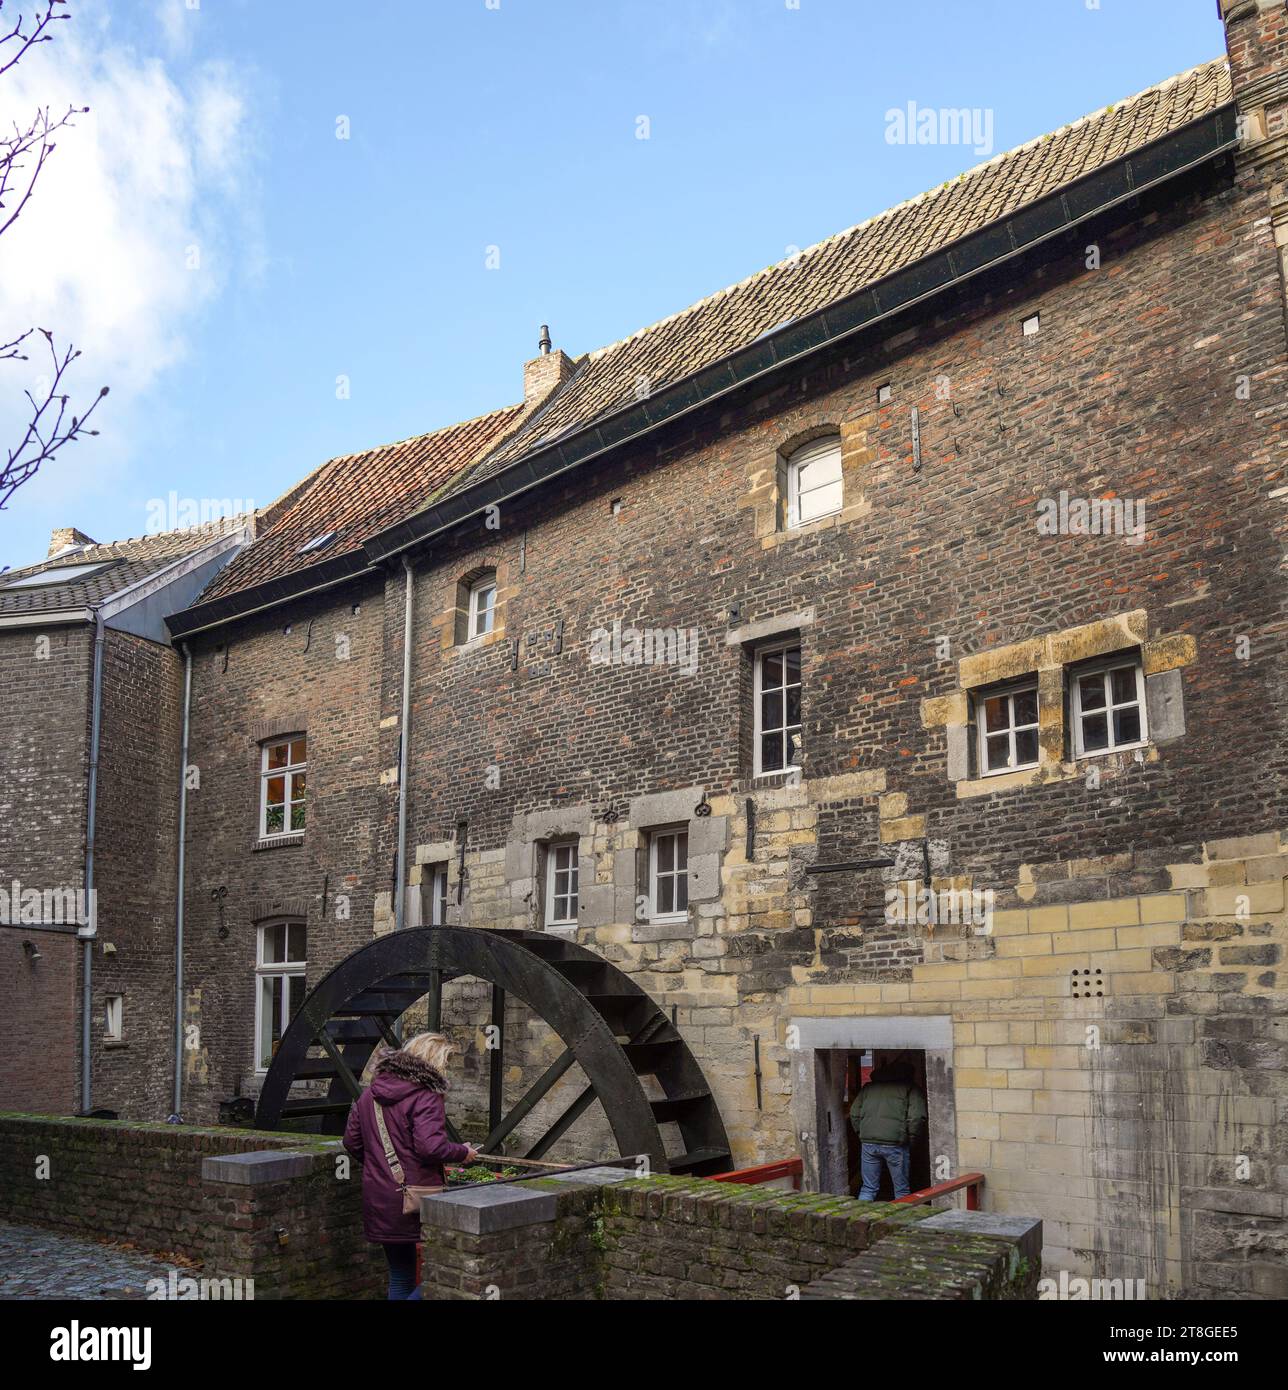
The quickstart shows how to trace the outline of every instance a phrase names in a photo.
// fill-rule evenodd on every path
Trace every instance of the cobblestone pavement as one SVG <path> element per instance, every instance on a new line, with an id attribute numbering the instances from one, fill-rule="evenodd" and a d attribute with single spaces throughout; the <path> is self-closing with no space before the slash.
<path id="1" fill-rule="evenodd" d="M 78 1237 L 42 1229 L 0 1222 L 0 1300 L 71 1299 L 88 1300 L 111 1299 L 145 1299 L 147 1279 L 167 1277 L 172 1266 L 147 1253 L 125 1251 Z"/>

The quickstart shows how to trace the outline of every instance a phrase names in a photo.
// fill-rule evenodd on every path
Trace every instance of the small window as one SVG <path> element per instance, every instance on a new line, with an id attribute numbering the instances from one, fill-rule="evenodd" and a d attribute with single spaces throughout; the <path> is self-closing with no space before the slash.
<path id="1" fill-rule="evenodd" d="M 123 1040 L 123 996 L 116 994 L 108 994 L 105 1001 L 104 1030 L 104 1042 L 119 1042 Z"/>
<path id="2" fill-rule="evenodd" d="M 260 839 L 270 839 L 278 836 L 303 833 L 306 821 L 305 801 L 306 789 L 306 737 L 300 735 L 267 744 L 263 747 L 260 805 Z"/>
<path id="3" fill-rule="evenodd" d="M 981 693 L 977 698 L 980 766 L 983 773 L 990 774 L 1036 766 L 1038 762 L 1038 692 L 1036 682 L 1029 682 L 993 692 Z"/>
<path id="4" fill-rule="evenodd" d="M 448 873 L 446 864 L 438 864 L 429 868 L 430 910 L 430 926 L 441 926 L 447 924 L 448 888 Z"/>
<path id="5" fill-rule="evenodd" d="M 798 642 L 759 649 L 755 661 L 755 771 L 757 776 L 799 769 L 801 752 L 802 706 L 801 648 Z"/>
<path id="6" fill-rule="evenodd" d="M 1086 756 L 1139 746 L 1147 740 L 1143 672 L 1138 659 L 1119 659 L 1076 671 L 1073 687 L 1073 719 L 1075 752 L 1077 756 Z"/>
<path id="7" fill-rule="evenodd" d="M 1022 325 L 1022 333 L 1024 337 L 1029 337 L 1039 335 L 1041 328 L 1040 315 L 1035 314 L 1024 319 Z"/>
<path id="8" fill-rule="evenodd" d="M 549 845 L 546 856 L 546 891 L 545 926 L 574 925 L 578 921 L 579 898 L 579 845 L 576 841 Z"/>
<path id="9" fill-rule="evenodd" d="M 492 632 L 494 627 L 496 595 L 497 591 L 495 574 L 491 573 L 472 582 L 469 590 L 467 624 L 467 640 L 476 638 Z"/>
<path id="10" fill-rule="evenodd" d="M 878 404 L 885 404 L 890 402 L 892 398 L 892 387 L 890 383 L 884 383 L 878 387 L 877 394 L 877 398 Z"/>
<path id="11" fill-rule="evenodd" d="M 259 1070 L 267 1070 L 288 1025 L 305 998 L 306 928 L 302 922 L 277 922 L 261 926 L 258 936 L 256 1011 L 256 1065 Z"/>
<path id="12" fill-rule="evenodd" d="M 841 511 L 843 492 L 840 435 L 828 435 L 802 446 L 789 457 L 787 464 L 787 523 L 789 527 L 796 527 Z"/>
<path id="13" fill-rule="evenodd" d="M 688 830 L 681 828 L 653 831 L 649 844 L 649 895 L 650 917 L 653 921 L 676 920 L 687 917 L 689 891 L 688 858 Z"/>

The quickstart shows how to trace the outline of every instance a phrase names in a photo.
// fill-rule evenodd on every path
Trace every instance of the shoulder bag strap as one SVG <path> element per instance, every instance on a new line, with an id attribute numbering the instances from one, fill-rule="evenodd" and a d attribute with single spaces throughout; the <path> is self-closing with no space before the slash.
<path id="1" fill-rule="evenodd" d="M 382 1106 L 373 1099 L 373 1109 L 379 1133 L 387 1162 L 399 1187 L 406 1187 L 406 1182 L 404 1172 L 391 1141 L 384 1116 Z"/>

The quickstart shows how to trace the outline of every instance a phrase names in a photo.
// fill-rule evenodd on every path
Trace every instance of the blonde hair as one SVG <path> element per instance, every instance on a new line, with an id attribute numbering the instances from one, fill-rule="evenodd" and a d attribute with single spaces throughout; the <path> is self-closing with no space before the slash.
<path id="1" fill-rule="evenodd" d="M 403 1050 L 445 1076 L 448 1063 L 452 1054 L 459 1049 L 443 1033 L 423 1032 L 404 1042 Z"/>

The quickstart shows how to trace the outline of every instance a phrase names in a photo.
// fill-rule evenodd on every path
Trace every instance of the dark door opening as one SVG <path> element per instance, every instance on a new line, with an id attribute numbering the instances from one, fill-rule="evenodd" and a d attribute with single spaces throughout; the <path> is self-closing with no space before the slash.
<path id="1" fill-rule="evenodd" d="M 821 1187 L 826 1191 L 857 1195 L 861 1185 L 860 1165 L 861 1141 L 850 1121 L 850 1114 L 861 1088 L 870 1078 L 873 1071 L 896 1062 L 904 1062 L 912 1068 L 914 1084 L 926 1095 L 926 1058 L 924 1050 L 913 1049 L 867 1051 L 855 1050 L 820 1053 L 819 1082 L 826 1093 L 823 1099 L 834 1143 L 821 1149 Z M 931 1185 L 928 1129 L 912 1145 L 910 1156 L 910 1186 L 914 1192 Z M 876 1200 L 893 1200 L 893 1190 L 889 1174 L 883 1167 L 882 1181 Z"/>

